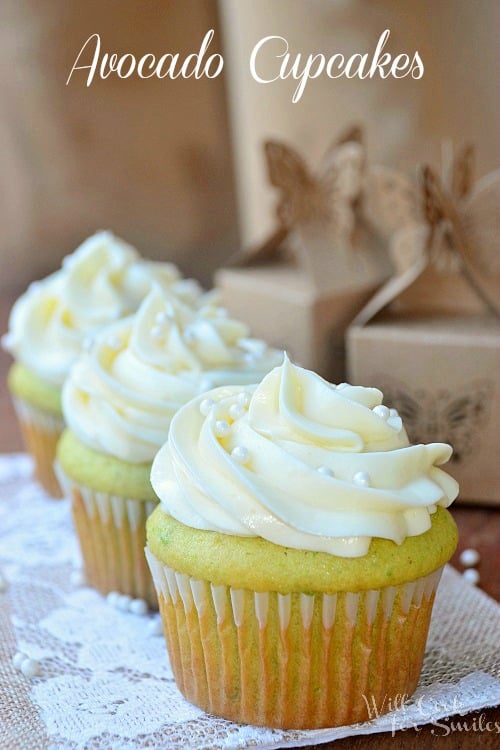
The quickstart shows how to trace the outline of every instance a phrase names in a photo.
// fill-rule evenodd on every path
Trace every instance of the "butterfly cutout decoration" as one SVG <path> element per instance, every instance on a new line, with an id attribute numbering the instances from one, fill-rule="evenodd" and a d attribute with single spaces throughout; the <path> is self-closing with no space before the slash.
<path id="1" fill-rule="evenodd" d="M 373 379 L 384 392 L 384 402 L 389 406 L 397 409 L 406 428 L 410 441 L 414 444 L 436 442 L 450 443 L 454 450 L 451 461 L 458 465 L 480 450 L 481 435 L 488 418 L 494 389 L 493 382 L 480 379 L 472 381 L 461 389 L 446 390 L 414 389 L 388 376 L 380 375 Z"/>
<path id="2" fill-rule="evenodd" d="M 459 154 L 447 176 L 447 185 L 429 165 L 422 168 L 423 213 L 429 228 L 427 247 L 430 262 L 437 268 L 460 271 L 476 294 L 483 302 L 488 310 L 500 318 L 500 307 L 498 303 L 498 290 L 500 264 L 496 258 L 495 250 L 500 230 L 500 172 L 489 175 L 484 184 L 472 187 L 472 147 L 466 147 Z"/>
<path id="3" fill-rule="evenodd" d="M 352 126 L 335 141 L 327 151 L 317 172 L 312 172 L 303 158 L 294 148 L 280 141 L 267 141 L 264 146 L 269 182 L 280 192 L 276 210 L 278 225 L 271 235 L 259 246 L 238 253 L 229 260 L 231 265 L 256 263 L 276 258 L 284 241 L 293 230 L 317 228 L 320 233 L 325 226 L 333 226 L 336 240 L 339 244 L 346 245 L 352 241 L 356 220 L 356 204 L 361 188 L 365 159 L 361 130 L 358 126 Z"/>

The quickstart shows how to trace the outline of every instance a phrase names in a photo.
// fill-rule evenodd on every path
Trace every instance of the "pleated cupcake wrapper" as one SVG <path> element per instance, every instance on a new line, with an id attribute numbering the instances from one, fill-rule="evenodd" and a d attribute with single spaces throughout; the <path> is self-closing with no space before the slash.
<path id="1" fill-rule="evenodd" d="M 144 551 L 146 540 L 145 524 L 147 518 L 156 506 L 156 502 L 125 498 L 107 493 L 99 492 L 75 482 L 57 466 L 58 476 L 66 495 L 71 498 L 73 517 L 83 558 L 87 583 L 104 594 L 114 591 L 136 598 L 144 599 L 153 610 L 158 608 L 157 597 L 145 556 Z"/>
<path id="2" fill-rule="evenodd" d="M 63 494 L 54 470 L 54 464 L 57 443 L 65 426 L 63 418 L 46 411 L 40 410 L 29 403 L 17 397 L 12 397 L 13 403 L 22 431 L 27 450 L 32 455 L 35 465 L 35 473 L 38 480 L 48 494 L 55 498 L 61 498 Z"/>
<path id="3" fill-rule="evenodd" d="M 400 702 L 412 694 L 419 679 L 433 602 L 443 568 L 413 582 L 377 590 L 324 594 L 259 592 L 214 585 L 207 581 L 193 579 L 164 565 L 146 548 L 146 554 L 156 588 L 172 667 L 179 688 L 186 698 L 206 711 L 238 722 L 288 728 L 315 728 L 348 724 L 369 719 L 374 704 L 381 714 L 396 700 Z"/>

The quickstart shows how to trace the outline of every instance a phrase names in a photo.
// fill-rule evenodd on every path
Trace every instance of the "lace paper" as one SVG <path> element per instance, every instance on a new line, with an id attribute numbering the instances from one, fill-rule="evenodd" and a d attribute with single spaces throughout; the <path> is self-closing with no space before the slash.
<path id="1" fill-rule="evenodd" d="M 150 748 L 160 750 L 255 748 L 284 748 L 322 743 L 346 736 L 396 730 L 432 722 L 457 713 L 465 713 L 500 704 L 500 667 L 497 645 L 500 641 L 500 606 L 466 582 L 451 567 L 446 567 L 435 604 L 421 682 L 414 697 L 391 713 L 363 724 L 315 731 L 285 731 L 242 726 L 207 715 L 184 700 L 175 687 L 162 636 L 150 635 L 150 623 L 157 615 L 140 616 L 115 610 L 92 589 L 71 584 L 71 573 L 79 568 L 80 560 L 67 500 L 51 501 L 31 479 L 31 461 L 24 455 L 0 456 L 0 570 L 10 585 L 0 596 L 0 747 L 6 750 L 77 750 Z M 40 676 L 29 680 L 13 667 L 12 656 L 19 650 L 40 662 Z"/>

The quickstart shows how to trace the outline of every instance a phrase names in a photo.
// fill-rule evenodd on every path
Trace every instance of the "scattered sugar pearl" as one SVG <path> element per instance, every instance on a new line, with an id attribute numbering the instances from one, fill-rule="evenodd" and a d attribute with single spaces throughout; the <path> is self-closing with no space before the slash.
<path id="1" fill-rule="evenodd" d="M 155 323 L 161 326 L 165 324 L 169 321 L 170 316 L 169 315 L 166 311 L 161 311 L 156 314 L 155 319 Z"/>
<path id="2" fill-rule="evenodd" d="M 474 568 L 469 568 L 463 572 L 462 576 L 468 583 L 472 585 L 478 585 L 480 578 L 479 572 Z"/>
<path id="3" fill-rule="evenodd" d="M 122 345 L 121 341 L 118 336 L 111 335 L 113 336 L 109 336 L 106 340 L 106 345 L 111 349 L 114 351 L 119 351 Z"/>
<path id="4" fill-rule="evenodd" d="M 2 347 L 7 350 L 10 350 L 11 346 L 12 348 L 14 344 L 14 336 L 10 333 L 6 333 L 0 339 Z"/>
<path id="5" fill-rule="evenodd" d="M 348 384 L 344 382 L 342 382 L 336 386 L 336 390 L 342 390 L 346 388 Z"/>
<path id="6" fill-rule="evenodd" d="M 399 415 L 398 411 L 394 408 L 390 408 L 389 410 L 389 414 L 390 418 L 398 417 Z"/>
<path id="7" fill-rule="evenodd" d="M 480 556 L 477 550 L 470 548 L 462 551 L 460 555 L 460 562 L 464 567 L 469 568 L 479 564 Z"/>
<path id="8" fill-rule="evenodd" d="M 78 587 L 84 586 L 86 582 L 85 576 L 82 570 L 73 570 L 70 576 L 70 581 L 73 586 Z"/>
<path id="9" fill-rule="evenodd" d="M 249 394 L 245 392 L 241 392 L 237 397 L 237 403 L 243 407 L 245 408 L 249 405 L 251 398 Z"/>
<path id="10" fill-rule="evenodd" d="M 195 331 L 189 328 L 184 331 L 183 336 L 184 341 L 188 344 L 192 344 L 194 343 L 196 339 L 196 335 Z"/>
<path id="11" fill-rule="evenodd" d="M 29 291 L 35 292 L 41 288 L 41 281 L 33 281 L 29 286 Z M 63 266 L 64 265 L 64 261 L 68 260 L 66 257 L 63 262 Z"/>
<path id="12" fill-rule="evenodd" d="M 373 412 L 383 420 L 387 420 L 390 416 L 390 410 L 387 406 L 380 404 L 382 405 L 378 405 L 373 408 Z"/>
<path id="13" fill-rule="evenodd" d="M 119 592 L 113 591 L 109 593 L 108 594 L 106 598 L 106 599 L 109 605 L 113 607 L 117 607 L 117 603 L 120 596 Z"/>
<path id="14" fill-rule="evenodd" d="M 8 588 L 8 582 L 1 570 L 0 572 L 0 593 L 5 592 Z"/>
<path id="15" fill-rule="evenodd" d="M 146 602 L 142 599 L 134 599 L 129 602 L 129 610 L 132 614 L 139 615 L 145 615 L 148 611 L 148 607 Z"/>
<path id="16" fill-rule="evenodd" d="M 353 478 L 353 482 L 359 486 L 368 487 L 370 486 L 370 477 L 368 473 L 363 471 L 359 471 L 354 474 Z"/>
<path id="17" fill-rule="evenodd" d="M 119 594 L 117 598 L 115 606 L 118 610 L 123 611 L 128 611 L 130 606 L 131 601 L 131 597 L 123 594 Z"/>
<path id="18" fill-rule="evenodd" d="M 243 446 L 236 446 L 231 453 L 232 458 L 240 464 L 244 464 L 248 461 L 249 457 L 249 452 L 247 448 Z"/>
<path id="19" fill-rule="evenodd" d="M 162 622 L 160 618 L 154 618 L 148 622 L 147 629 L 148 634 L 152 636 L 161 636 L 163 633 Z"/>
<path id="20" fill-rule="evenodd" d="M 199 407 L 200 411 L 203 416 L 208 416 L 212 408 L 215 404 L 214 400 L 210 398 L 207 398 L 202 400 Z"/>
<path id="21" fill-rule="evenodd" d="M 245 412 L 245 411 L 244 407 L 239 404 L 235 403 L 237 404 L 232 404 L 229 408 L 229 412 L 228 412 L 231 419 L 236 420 L 240 418 Z"/>
<path id="22" fill-rule="evenodd" d="M 16 669 L 20 670 L 23 662 L 28 659 L 28 656 L 23 652 L 16 652 L 12 660 L 13 665 Z"/>
<path id="23" fill-rule="evenodd" d="M 161 326 L 155 325 L 151 330 L 151 336 L 153 339 L 158 341 L 164 338 L 164 330 Z"/>
<path id="24" fill-rule="evenodd" d="M 334 472 L 329 468 L 331 467 L 325 466 L 324 465 L 317 468 L 317 472 L 322 475 L 330 477 L 334 477 Z"/>
<path id="25" fill-rule="evenodd" d="M 230 432 L 230 427 L 229 423 L 225 420 L 217 420 L 215 423 L 214 430 L 217 437 L 226 437 Z"/>
<path id="26" fill-rule="evenodd" d="M 39 675 L 40 667 L 39 662 L 34 659 L 28 658 L 23 661 L 21 665 L 20 670 L 24 676 L 30 679 L 38 675 Z"/>

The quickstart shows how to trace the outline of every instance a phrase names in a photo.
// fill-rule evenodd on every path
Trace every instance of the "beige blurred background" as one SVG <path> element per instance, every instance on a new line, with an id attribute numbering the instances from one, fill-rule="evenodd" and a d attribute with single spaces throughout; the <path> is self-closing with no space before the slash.
<path id="1" fill-rule="evenodd" d="M 500 165 L 500 101 L 495 83 L 500 66 L 500 2 L 491 0 L 261 0 L 152 0 L 1 0 L 0 11 L 1 110 L 0 119 L 0 291 L 17 288 L 59 266 L 60 259 L 95 229 L 109 228 L 136 245 L 147 256 L 176 260 L 183 270 L 207 283 L 214 269 L 241 244 L 259 240 L 270 226 L 275 196 L 266 183 L 261 141 L 269 136 L 284 138 L 298 147 L 314 164 L 336 133 L 352 121 L 365 123 L 369 158 L 411 170 L 422 160 L 438 161 L 441 139 L 474 140 L 478 147 L 478 174 Z M 372 51 L 382 30 L 391 28 L 390 52 L 419 50 L 426 66 L 423 80 L 331 80 L 325 77 L 310 81 L 300 102 L 291 104 L 292 81 L 258 85 L 250 76 L 248 62 L 253 45 L 270 33 L 286 37 L 293 52 L 333 54 Z M 120 80 L 113 76 L 85 87 L 83 73 L 64 86 L 77 52 L 91 33 L 100 32 L 104 50 L 136 53 L 178 51 L 183 56 L 197 50 L 208 28 L 217 30 L 213 48 L 224 48 L 225 74 L 213 80 Z"/>

